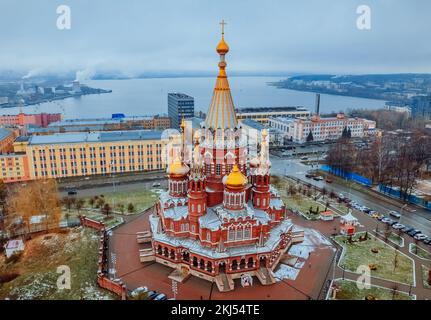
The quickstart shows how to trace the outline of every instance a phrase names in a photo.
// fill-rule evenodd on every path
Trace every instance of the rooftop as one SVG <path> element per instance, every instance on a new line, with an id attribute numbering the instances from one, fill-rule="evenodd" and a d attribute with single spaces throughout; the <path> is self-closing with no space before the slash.
<path id="1" fill-rule="evenodd" d="M 11 131 L 8 130 L 4 128 L 0 128 L 0 140 L 2 140 L 6 138 L 12 134 Z"/>
<path id="2" fill-rule="evenodd" d="M 178 99 L 194 99 L 194 98 L 186 94 L 177 92 L 172 92 L 174 93 L 168 93 L 168 96 L 170 96 L 174 97 Z"/>
<path id="3" fill-rule="evenodd" d="M 296 111 L 309 112 L 309 110 L 302 106 L 283 106 L 279 107 L 263 107 L 249 108 L 251 107 L 237 109 L 236 112 L 241 113 L 249 113 L 268 112 L 287 112 L 291 111 L 292 112 Z"/>
<path id="4" fill-rule="evenodd" d="M 161 139 L 162 131 L 140 130 L 134 130 L 132 131 L 106 131 L 90 132 L 68 133 L 58 133 L 50 135 L 31 136 L 29 140 L 29 145 L 59 144 L 70 143 L 81 143 L 88 142 L 86 143 L 109 142 L 121 141 L 144 140 L 157 140 Z"/>

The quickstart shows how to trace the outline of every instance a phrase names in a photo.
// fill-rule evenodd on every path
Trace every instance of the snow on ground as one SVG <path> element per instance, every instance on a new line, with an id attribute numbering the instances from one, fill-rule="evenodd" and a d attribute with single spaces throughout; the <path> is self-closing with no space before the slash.
<path id="1" fill-rule="evenodd" d="M 299 257 L 304 259 L 308 258 L 310 253 L 314 251 L 316 247 L 327 246 L 332 246 L 331 242 L 324 236 L 319 232 L 317 230 L 305 228 L 304 231 L 304 240 L 302 243 L 298 244 L 292 246 L 289 251 L 288 250 L 289 255 Z"/>
<path id="2" fill-rule="evenodd" d="M 273 273 L 273 274 L 277 281 L 282 281 L 280 280 L 286 279 L 295 280 L 298 275 L 300 271 L 300 269 L 298 269 L 282 264 L 281 263 L 277 271 Z"/>

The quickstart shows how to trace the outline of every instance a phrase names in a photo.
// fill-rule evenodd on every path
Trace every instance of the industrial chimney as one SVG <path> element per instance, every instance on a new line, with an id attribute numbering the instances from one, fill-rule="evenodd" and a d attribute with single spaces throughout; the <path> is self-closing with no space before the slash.
<path id="1" fill-rule="evenodd" d="M 316 94 L 315 103 L 315 111 L 316 115 L 320 115 L 320 94 L 318 93 Z"/>

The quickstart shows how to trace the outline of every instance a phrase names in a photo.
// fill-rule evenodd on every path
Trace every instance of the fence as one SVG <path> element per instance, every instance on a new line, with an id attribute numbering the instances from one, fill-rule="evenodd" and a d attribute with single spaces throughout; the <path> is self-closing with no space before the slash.
<path id="1" fill-rule="evenodd" d="M 410 203 L 423 207 L 428 210 L 431 210 L 431 202 L 424 199 L 416 196 L 414 195 L 407 195 L 405 198 Z M 385 194 L 387 194 L 393 197 L 400 199 L 404 198 L 400 190 L 387 186 L 388 185 L 379 184 L 379 191 Z"/>
<path id="2" fill-rule="evenodd" d="M 122 300 L 126 300 L 127 296 L 127 289 L 122 281 L 112 280 L 106 276 L 109 270 L 108 249 L 108 237 L 103 223 L 90 219 L 84 216 L 80 216 L 80 221 L 82 226 L 92 228 L 96 230 L 101 232 L 100 238 L 99 253 L 98 265 L 97 278 L 97 282 L 100 287 L 120 296 Z"/>
<path id="3" fill-rule="evenodd" d="M 371 180 L 356 173 L 350 172 L 346 172 L 345 170 L 338 168 L 334 168 L 328 165 L 321 165 L 320 169 L 324 171 L 341 177 L 348 180 L 352 180 L 359 183 L 367 186 L 370 187 L 372 186 L 372 182 Z"/>

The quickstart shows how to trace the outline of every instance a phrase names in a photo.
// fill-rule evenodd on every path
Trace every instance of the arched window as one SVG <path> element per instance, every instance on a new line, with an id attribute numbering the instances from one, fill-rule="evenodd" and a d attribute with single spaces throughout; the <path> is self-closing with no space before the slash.
<path id="1" fill-rule="evenodd" d="M 198 204 L 197 208 L 199 208 L 197 210 L 199 214 L 201 211 L 201 204 Z"/>
<path id="2" fill-rule="evenodd" d="M 175 223 L 171 222 L 171 229 L 173 232 L 174 228 L 174 224 Z"/>
<path id="3" fill-rule="evenodd" d="M 207 241 L 211 241 L 211 234 L 212 233 L 208 232 L 206 234 L 206 239 Z"/>
<path id="4" fill-rule="evenodd" d="M 250 226 L 246 226 L 244 230 L 244 239 L 250 239 L 251 237 L 251 228 Z"/>
<path id="5" fill-rule="evenodd" d="M 265 206 L 266 204 L 266 198 L 263 198 L 262 201 L 262 205 Z"/>
<path id="6" fill-rule="evenodd" d="M 194 233 L 195 233 L 195 225 L 192 225 L 191 228 L 191 232 Z"/>
<path id="7" fill-rule="evenodd" d="M 238 227 L 236 231 L 236 240 L 242 240 L 243 236 L 243 231 L 242 227 Z"/>
<path id="8" fill-rule="evenodd" d="M 228 241 L 234 241 L 235 239 L 235 232 L 234 228 L 230 228 L 228 231 Z"/>
<path id="9" fill-rule="evenodd" d="M 260 204 L 260 198 L 257 198 L 256 201 L 256 205 L 259 206 Z"/>

